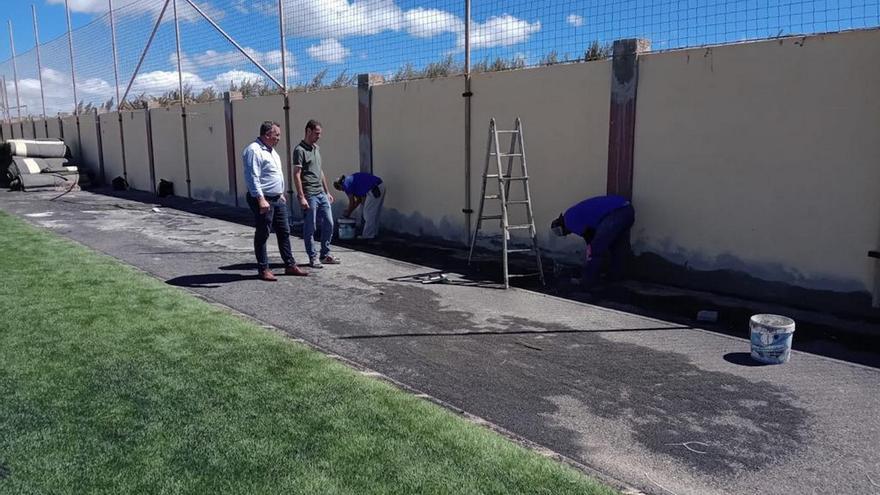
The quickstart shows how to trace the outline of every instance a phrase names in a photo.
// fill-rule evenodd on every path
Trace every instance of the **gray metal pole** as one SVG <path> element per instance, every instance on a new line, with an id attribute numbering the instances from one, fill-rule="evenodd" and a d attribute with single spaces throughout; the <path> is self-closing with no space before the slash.
<path id="1" fill-rule="evenodd" d="M 113 0 L 108 0 L 109 11 L 109 20 L 111 32 L 111 42 L 113 58 L 113 63 L 115 82 L 115 95 L 117 104 L 119 104 L 119 85 L 118 60 L 116 42 L 116 36 L 113 9 Z"/>
<path id="2" fill-rule="evenodd" d="M 123 178 L 127 179 L 127 164 L 125 152 L 125 139 L 121 108 L 122 101 L 120 99 L 119 89 L 118 58 L 116 44 L 116 39 L 115 24 L 113 10 L 113 4 L 112 0 L 108 0 L 109 17 L 111 32 L 111 42 L 113 55 L 113 59 L 115 82 L 115 92 L 117 108 L 117 121 L 119 129 Z M 106 184 L 106 175 L 102 179 Z"/>
<path id="3" fill-rule="evenodd" d="M 278 0 L 278 5 L 279 25 L 283 89 L 284 99 L 284 118 L 286 150 L 285 158 L 288 181 L 288 206 L 291 214 L 289 217 L 292 222 L 295 211 L 294 204 L 299 204 L 293 200 L 293 181 L 291 159 L 292 146 L 291 142 L 290 123 L 290 100 L 288 92 L 288 86 L 286 62 L 286 44 L 285 21 L 283 4 L 283 0 Z"/>
<path id="4" fill-rule="evenodd" d="M 75 67 L 74 60 L 74 55 L 72 35 L 72 29 L 69 5 L 69 0 L 65 0 L 65 5 L 67 21 L 68 33 L 69 57 L 70 57 L 74 104 L 74 115 L 78 115 L 78 101 L 76 87 Z"/>
<path id="5" fill-rule="evenodd" d="M 46 116 L 46 108 L 42 75 L 41 59 L 39 35 L 37 18 L 35 5 L 32 4 L 33 23 L 35 40 L 36 58 L 37 62 L 41 96 L 42 108 L 42 116 L 45 122 Z"/>
<path id="6" fill-rule="evenodd" d="M 181 106 L 185 104 L 183 91 L 182 70 L 182 63 L 180 37 L 179 22 L 177 7 L 177 0 L 172 0 L 175 31 L 176 44 L 177 64 L 178 72 L 179 94 L 179 98 Z"/>
<path id="7" fill-rule="evenodd" d="M 189 159 L 188 132 L 186 105 L 183 89 L 182 74 L 182 63 L 179 20 L 177 6 L 177 0 L 173 0 L 173 9 L 176 41 L 177 59 L 179 86 L 179 92 L 181 111 L 184 152 L 184 161 L 186 177 L 187 197 L 191 199 L 191 180 Z"/>
<path id="8" fill-rule="evenodd" d="M 2 94 L 0 94 L 0 97 L 2 97 L 2 101 L 7 122 L 11 122 L 11 115 L 9 107 L 7 88 L 7 83 L 4 75 L 2 78 Z"/>
<path id="9" fill-rule="evenodd" d="M 16 95 L 17 110 L 18 118 L 21 119 L 21 105 L 19 93 L 18 79 L 17 72 L 16 55 L 13 36 L 13 29 L 12 25 L 11 20 L 8 20 L 8 25 L 10 40 L 10 44 L 12 56 L 13 69 L 14 75 L 14 84 Z"/>
<path id="10" fill-rule="evenodd" d="M 464 143 L 465 152 L 464 163 L 465 186 L 464 188 L 465 194 L 465 207 L 463 210 L 465 216 L 466 241 L 469 246 L 471 243 L 472 206 L 471 199 L 471 122 L 472 118 L 471 113 L 472 109 L 471 104 L 472 93 L 471 88 L 471 55 L 470 40 L 471 20 L 471 0 L 465 0 L 465 64 L 464 68 L 465 78 L 465 90 L 464 94 L 465 100 Z"/>
<path id="11" fill-rule="evenodd" d="M 279 19 L 280 31 L 281 64 L 282 68 L 282 82 L 285 93 L 287 92 L 288 84 L 286 62 L 286 44 L 285 19 L 283 5 L 283 0 L 278 0 Z"/>

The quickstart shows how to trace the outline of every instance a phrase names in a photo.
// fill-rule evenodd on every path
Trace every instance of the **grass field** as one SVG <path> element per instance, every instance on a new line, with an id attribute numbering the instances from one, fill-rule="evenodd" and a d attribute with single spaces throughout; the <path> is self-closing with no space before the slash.
<path id="1" fill-rule="evenodd" d="M 0 493 L 67 494 L 203 493 L 294 494 L 486 493 L 607 494 L 615 492 L 573 470 L 522 448 L 439 407 L 357 373 L 282 336 L 227 313 L 115 261 L 0 213 L 0 455 Z"/>

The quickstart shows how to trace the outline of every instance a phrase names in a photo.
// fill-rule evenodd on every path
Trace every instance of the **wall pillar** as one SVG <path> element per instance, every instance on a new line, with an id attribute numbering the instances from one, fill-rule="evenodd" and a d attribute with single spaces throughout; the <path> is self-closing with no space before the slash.
<path id="1" fill-rule="evenodd" d="M 634 137 L 636 116 L 636 101 L 638 81 L 638 55 L 650 51 L 650 42 L 642 39 L 626 39 L 614 41 L 613 48 L 609 140 L 607 185 L 607 193 L 619 195 L 631 199 L 633 186 Z"/>

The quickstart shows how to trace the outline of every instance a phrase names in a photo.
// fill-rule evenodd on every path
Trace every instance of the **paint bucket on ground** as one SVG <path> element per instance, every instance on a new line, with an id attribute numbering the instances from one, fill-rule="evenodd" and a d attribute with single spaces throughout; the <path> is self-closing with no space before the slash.
<path id="1" fill-rule="evenodd" d="M 750 324 L 751 357 L 760 362 L 768 364 L 782 364 L 789 360 L 795 326 L 794 320 L 784 316 L 769 314 L 756 314 L 751 317 Z"/>
<path id="2" fill-rule="evenodd" d="M 337 222 L 339 230 L 338 231 L 338 238 L 342 240 L 349 240 L 354 239 L 356 235 L 356 231 L 355 227 L 356 223 L 354 219 L 344 218 L 340 218 Z"/>

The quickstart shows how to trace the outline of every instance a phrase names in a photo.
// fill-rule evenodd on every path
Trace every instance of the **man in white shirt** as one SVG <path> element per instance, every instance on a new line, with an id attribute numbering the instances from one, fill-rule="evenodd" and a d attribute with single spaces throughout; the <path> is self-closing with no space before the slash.
<path id="1" fill-rule="evenodd" d="M 284 275 L 305 276 L 309 274 L 297 266 L 293 257 L 290 242 L 290 231 L 287 206 L 284 194 L 284 179 L 279 155 L 274 149 L 280 139 L 280 124 L 266 120 L 261 124 L 259 137 L 244 149 L 242 159 L 245 180 L 248 190 L 246 200 L 254 215 L 255 223 L 254 249 L 258 265 L 258 279 L 265 281 L 278 281 L 269 266 L 266 243 L 272 227 L 275 232 L 280 253 L 285 266 Z"/>

